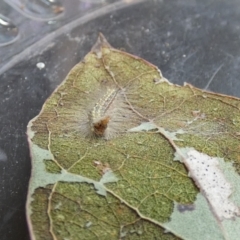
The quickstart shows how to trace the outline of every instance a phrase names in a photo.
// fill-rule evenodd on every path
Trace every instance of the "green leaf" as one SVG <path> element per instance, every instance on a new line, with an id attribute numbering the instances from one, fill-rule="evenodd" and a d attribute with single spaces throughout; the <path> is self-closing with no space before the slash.
<path id="1" fill-rule="evenodd" d="M 228 239 L 233 240 L 240 239 L 240 209 L 240 157 L 240 113 L 240 99 L 203 91 L 187 84 L 183 86 L 173 85 L 164 78 L 156 67 L 140 58 L 112 48 L 100 33 L 96 44 L 83 60 L 72 69 L 66 78 L 45 103 L 39 115 L 29 122 L 27 131 L 32 159 L 32 170 L 27 203 L 27 215 L 31 239 L 197 239 Z"/>

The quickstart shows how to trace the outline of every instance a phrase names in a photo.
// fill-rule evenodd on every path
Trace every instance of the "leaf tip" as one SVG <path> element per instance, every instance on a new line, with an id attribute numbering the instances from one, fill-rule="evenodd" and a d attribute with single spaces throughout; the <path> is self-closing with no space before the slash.
<path id="1" fill-rule="evenodd" d="M 100 32 L 98 38 L 96 42 L 93 46 L 91 50 L 91 52 L 97 53 L 96 54 L 97 56 L 101 55 L 101 48 L 103 47 L 112 48 L 112 47 L 108 42 L 104 35 Z"/>

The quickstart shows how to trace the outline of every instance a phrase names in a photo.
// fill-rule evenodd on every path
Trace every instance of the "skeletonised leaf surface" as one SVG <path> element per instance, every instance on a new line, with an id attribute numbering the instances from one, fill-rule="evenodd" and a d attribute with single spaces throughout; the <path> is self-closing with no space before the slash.
<path id="1" fill-rule="evenodd" d="M 89 54 L 71 70 L 67 77 L 46 102 L 38 116 L 29 122 L 28 129 L 29 142 L 32 159 L 32 176 L 30 181 L 27 205 L 27 216 L 32 239 L 192 239 L 240 239 L 240 186 L 239 182 L 240 164 L 240 112 L 240 99 L 202 91 L 190 85 L 181 86 L 173 85 L 162 77 L 161 73 L 156 67 L 140 58 L 112 48 L 101 34 Z"/>

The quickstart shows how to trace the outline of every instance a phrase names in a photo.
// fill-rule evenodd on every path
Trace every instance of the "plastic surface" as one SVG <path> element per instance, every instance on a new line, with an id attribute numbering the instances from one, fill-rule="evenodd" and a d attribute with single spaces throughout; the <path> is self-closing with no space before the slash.
<path id="1" fill-rule="evenodd" d="M 133 1 L 129 0 L 121 1 L 97 1 L 63 0 L 56 15 L 52 16 L 50 11 L 43 15 L 43 7 L 39 8 L 34 5 L 34 11 L 38 13 L 33 18 L 28 4 L 28 14 L 23 14 L 20 8 L 14 8 L 5 2 L 0 1 L 0 14 L 10 20 L 12 25 L 17 27 L 17 38 L 10 44 L 0 47 L 0 236 L 1 240 L 29 239 L 25 216 L 25 204 L 28 182 L 30 174 L 30 162 L 29 151 L 25 134 L 28 121 L 38 114 L 45 100 L 65 77 L 71 68 L 84 57 L 96 40 L 98 32 L 103 32 L 111 44 L 117 48 L 123 48 L 127 51 L 146 59 L 159 67 L 166 78 L 172 82 L 182 85 L 185 81 L 200 88 L 240 97 L 239 65 L 240 61 L 240 5 L 239 0 L 199 0 Z M 47 16 L 45 20 L 41 19 L 43 16 Z"/>

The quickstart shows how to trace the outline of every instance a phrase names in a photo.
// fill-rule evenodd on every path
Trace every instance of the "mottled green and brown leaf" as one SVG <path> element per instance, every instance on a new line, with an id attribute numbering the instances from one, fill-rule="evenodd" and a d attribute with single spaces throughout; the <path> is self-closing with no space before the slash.
<path id="1" fill-rule="evenodd" d="M 240 201 L 239 175 L 240 171 L 240 100 L 235 98 L 203 91 L 187 84 L 183 86 L 173 85 L 163 78 L 160 71 L 156 67 L 140 58 L 112 48 L 101 34 L 97 42 L 89 54 L 73 68 L 63 82 L 45 103 L 40 114 L 28 124 L 28 134 L 32 160 L 32 176 L 30 181 L 27 208 L 28 223 L 32 239 L 184 239 L 237 239 L 240 235 L 236 229 L 240 229 L 239 211 Z M 207 191 L 214 185 L 205 186 L 194 172 L 197 167 L 188 165 L 191 157 L 204 160 L 208 168 L 209 157 L 213 157 L 219 166 L 222 184 L 230 183 L 226 191 L 231 191 L 224 200 L 230 202 L 235 208 L 227 218 L 216 210 L 217 199 L 211 200 Z M 211 174 L 216 167 L 210 165 L 209 170 Z"/>

